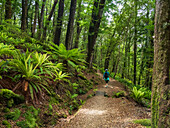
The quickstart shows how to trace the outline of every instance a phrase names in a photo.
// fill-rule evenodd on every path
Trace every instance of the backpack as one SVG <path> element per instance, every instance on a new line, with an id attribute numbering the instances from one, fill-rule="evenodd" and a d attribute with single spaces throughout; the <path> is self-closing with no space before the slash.
<path id="1" fill-rule="evenodd" d="M 108 78 L 108 74 L 109 73 L 105 72 L 104 77 L 106 80 Z"/>

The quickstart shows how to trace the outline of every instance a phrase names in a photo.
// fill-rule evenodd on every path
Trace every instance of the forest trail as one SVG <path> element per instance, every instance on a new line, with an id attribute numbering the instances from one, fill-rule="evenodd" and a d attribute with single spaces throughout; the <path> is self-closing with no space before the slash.
<path id="1" fill-rule="evenodd" d="M 64 119 L 54 128 L 144 128 L 141 125 L 132 123 L 131 121 L 135 119 L 139 119 L 150 118 L 150 110 L 146 108 L 138 106 L 133 100 L 130 100 L 125 97 L 118 98 L 106 97 L 104 96 L 104 92 L 108 94 L 110 96 L 115 92 L 121 91 L 125 91 L 124 86 L 120 83 L 114 80 L 115 79 L 110 79 L 109 85 L 108 88 L 105 88 L 105 85 L 99 85 L 95 96 L 87 100 L 85 104 L 79 110 L 76 114 L 69 119 Z M 102 79 L 102 74 L 99 74 L 101 77 Z"/>

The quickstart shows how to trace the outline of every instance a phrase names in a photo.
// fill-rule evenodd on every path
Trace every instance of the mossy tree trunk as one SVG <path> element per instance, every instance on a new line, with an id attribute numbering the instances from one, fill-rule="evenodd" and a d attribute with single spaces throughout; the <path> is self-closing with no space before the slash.
<path id="1" fill-rule="evenodd" d="M 57 22 L 55 33 L 54 39 L 54 43 L 58 45 L 60 44 L 60 40 L 62 27 L 63 16 L 64 10 L 64 0 L 60 0 L 59 5 L 58 13 Z"/>
<path id="2" fill-rule="evenodd" d="M 34 21 L 32 31 L 32 37 L 34 37 L 35 32 L 36 28 L 37 20 L 39 5 L 39 1 L 35 1 L 35 8 Z"/>
<path id="3" fill-rule="evenodd" d="M 6 0 L 5 7 L 5 18 L 6 20 L 11 19 L 12 15 L 12 9 L 11 4 L 11 0 Z"/>
<path id="4" fill-rule="evenodd" d="M 71 0 L 70 11 L 69 20 L 67 28 L 66 38 L 65 41 L 66 49 L 69 50 L 71 49 L 72 43 L 71 44 L 72 40 L 74 31 L 74 20 L 76 9 L 77 0 Z"/>
<path id="5" fill-rule="evenodd" d="M 44 12 L 46 0 L 43 0 L 43 3 L 42 4 L 40 16 L 38 18 L 39 29 L 38 34 L 38 39 L 42 38 L 41 37 L 41 31 L 43 30 L 41 30 L 43 26 Z"/>
<path id="6" fill-rule="evenodd" d="M 55 8 L 58 2 L 58 0 L 55 0 L 52 8 L 47 19 L 44 27 L 43 36 L 43 40 L 47 39 L 46 38 L 47 32 L 47 27 L 48 27 L 51 20 L 53 14 L 55 10 Z"/>
<path id="7" fill-rule="evenodd" d="M 26 24 L 27 26 L 26 22 L 27 16 L 27 12 L 28 0 L 22 0 L 22 11 L 21 24 L 21 30 L 26 31 Z"/>
<path id="8" fill-rule="evenodd" d="M 155 36 L 154 45 L 154 61 L 153 76 L 152 95 L 152 113 L 151 111 L 152 119 L 152 128 L 168 128 L 170 125 L 170 95 L 169 97 L 170 91 L 169 79 L 170 53 L 170 22 L 169 24 L 170 18 L 170 7 L 169 0 L 157 0 L 156 3 L 155 25 L 155 29 L 154 32 Z"/>
<path id="9" fill-rule="evenodd" d="M 80 35 L 82 28 L 83 27 L 79 25 L 81 24 L 79 23 L 82 19 L 80 14 L 82 9 L 81 10 L 82 6 L 81 8 L 82 0 L 79 0 L 78 3 L 78 7 L 77 16 L 76 23 L 77 27 L 77 31 L 76 35 L 74 48 L 78 48 L 79 41 Z"/>
<path id="10" fill-rule="evenodd" d="M 93 57 L 94 52 L 94 48 L 98 34 L 99 29 L 102 16 L 105 3 L 105 0 L 94 0 L 94 5 L 93 7 L 91 20 L 89 29 L 88 38 L 88 49 L 87 58 L 88 66 L 91 70 L 92 67 Z"/>

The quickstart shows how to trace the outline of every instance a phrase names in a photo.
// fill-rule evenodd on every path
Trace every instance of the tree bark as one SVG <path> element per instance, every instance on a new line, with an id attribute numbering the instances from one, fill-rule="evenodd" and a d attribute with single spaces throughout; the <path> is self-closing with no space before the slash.
<path id="1" fill-rule="evenodd" d="M 133 78 L 134 76 L 134 82 L 133 80 L 135 86 L 136 84 L 136 65 L 137 51 L 137 0 L 135 0 L 135 23 L 134 30 L 135 28 L 134 42 L 134 74 Z"/>
<path id="2" fill-rule="evenodd" d="M 143 73 L 144 68 L 143 64 L 144 66 L 144 55 L 145 49 L 143 45 L 142 46 L 141 50 L 142 49 L 141 53 L 142 51 L 141 56 L 141 58 L 140 63 L 141 61 L 140 68 L 140 72 L 138 81 L 138 85 L 140 85 L 141 81 L 140 83 L 141 79 L 141 77 Z"/>
<path id="3" fill-rule="evenodd" d="M 81 6 L 82 0 L 80 0 L 78 5 L 77 18 L 76 22 L 77 26 L 77 31 L 76 35 L 75 44 L 74 48 L 78 48 L 79 40 L 80 35 L 82 28 L 80 25 L 79 21 L 81 20 L 80 15 L 81 10 Z"/>
<path id="4" fill-rule="evenodd" d="M 30 9 L 32 4 L 32 0 L 28 0 L 29 4 L 27 6 L 27 13 L 26 17 L 27 15 L 26 20 L 26 26 L 27 30 L 28 28 L 29 24 L 28 26 L 29 23 L 32 24 L 32 21 L 28 21 L 29 16 L 28 13 Z M 32 10 L 32 9 L 31 8 L 31 10 Z M 31 18 L 30 17 L 30 19 L 31 19 Z M 31 28 L 31 30 L 32 30 L 32 29 Z"/>
<path id="5" fill-rule="evenodd" d="M 26 22 L 27 16 L 27 7 L 28 1 L 26 0 L 22 0 L 22 12 L 21 25 L 21 30 L 26 31 L 26 26 L 27 26 Z"/>
<path id="6" fill-rule="evenodd" d="M 44 20 L 43 16 L 44 18 L 44 12 L 45 4 L 46 0 L 43 0 L 43 3 L 41 9 L 41 13 L 39 18 L 39 22 L 37 23 L 39 23 L 39 27 L 38 38 L 39 40 L 41 38 L 41 34 L 43 23 L 43 18 Z"/>
<path id="7" fill-rule="evenodd" d="M 66 47 L 67 50 L 71 49 L 71 43 L 74 30 L 74 18 L 76 10 L 76 4 L 77 0 L 71 0 L 70 11 L 69 20 L 67 30 L 65 43 Z"/>
<path id="8" fill-rule="evenodd" d="M 60 0 L 59 5 L 58 13 L 57 22 L 55 33 L 54 39 L 54 43 L 58 45 L 60 44 L 60 40 L 62 27 L 63 16 L 64 10 L 64 0 Z"/>
<path id="9" fill-rule="evenodd" d="M 151 111 L 152 120 L 151 127 L 154 128 L 167 128 L 169 127 L 170 117 L 170 95 L 169 97 L 170 91 L 169 75 L 170 59 L 170 23 L 169 25 L 170 17 L 170 7 L 169 0 L 156 0 L 156 7 L 155 22 L 154 37 L 155 35 L 154 44 L 154 62 L 152 86 L 152 99 L 151 106 L 152 104 Z"/>
<path id="10" fill-rule="evenodd" d="M 5 20 L 11 19 L 12 17 L 12 13 L 11 0 L 6 0 L 5 7 Z"/>
<path id="11" fill-rule="evenodd" d="M 45 24 L 43 36 L 44 41 L 46 39 L 46 35 L 47 27 L 49 24 L 51 20 L 51 18 L 54 12 L 56 5 L 58 2 L 58 0 L 55 0 L 53 6 L 51 10 L 48 18 Z"/>
<path id="12" fill-rule="evenodd" d="M 92 63 L 94 50 L 94 46 L 96 42 L 97 37 L 100 24 L 100 23 L 102 16 L 105 3 L 105 0 L 95 0 L 94 3 L 94 5 L 92 13 L 92 18 L 90 24 L 89 30 L 88 41 L 88 52 L 87 57 L 88 67 L 91 68 L 92 68 Z"/>
<path id="13" fill-rule="evenodd" d="M 38 10 L 39 6 L 38 1 L 35 1 L 35 11 L 34 20 L 32 32 L 32 37 L 34 37 L 36 26 L 37 20 Z"/>

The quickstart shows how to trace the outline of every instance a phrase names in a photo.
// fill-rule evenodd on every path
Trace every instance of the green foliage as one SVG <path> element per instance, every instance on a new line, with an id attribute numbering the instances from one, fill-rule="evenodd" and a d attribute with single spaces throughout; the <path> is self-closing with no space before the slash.
<path id="1" fill-rule="evenodd" d="M 122 79 L 118 77 L 116 77 L 116 81 L 117 80 L 122 83 L 130 89 L 132 98 L 134 98 L 134 100 L 138 102 L 143 104 L 148 107 L 150 106 L 148 102 L 148 99 L 150 103 L 151 97 L 151 90 L 148 88 L 142 87 L 138 85 L 134 85 L 133 82 L 127 79 Z"/>
<path id="2" fill-rule="evenodd" d="M 5 118 L 8 119 L 14 120 L 14 121 L 18 120 L 21 114 L 21 111 L 17 108 L 15 109 L 13 110 L 15 111 L 5 114 Z"/>
<path id="3" fill-rule="evenodd" d="M 47 86 L 46 81 L 48 77 L 44 77 L 45 74 L 50 74 L 51 76 L 50 68 L 56 67 L 51 63 L 48 63 L 48 58 L 47 54 L 43 54 L 35 52 L 36 53 L 30 53 L 27 51 L 26 53 L 22 53 L 22 54 L 18 52 L 15 53 L 14 57 L 15 58 L 10 61 L 10 67 L 13 71 L 17 72 L 17 76 L 22 77 L 19 79 L 22 79 L 22 82 L 20 82 L 24 87 L 24 91 L 27 91 L 29 86 L 30 95 L 31 93 L 31 98 L 34 99 L 34 96 L 32 95 L 37 95 L 35 94 L 42 91 L 41 87 L 42 88 L 43 88 L 49 93 L 50 93 L 46 86 Z M 33 56 L 31 59 L 31 55 Z"/>
<path id="4" fill-rule="evenodd" d="M 11 107 L 15 104 L 19 104 L 24 102 L 24 97 L 14 93 L 13 91 L 6 89 L 0 89 L 0 97 L 2 100 L 0 102 L 3 102 L 1 103 L 8 105 L 6 106 L 10 108 Z"/>
<path id="5" fill-rule="evenodd" d="M 51 104 L 49 104 L 49 107 L 48 109 L 51 113 L 53 110 L 53 108 Z"/>
<path id="6" fill-rule="evenodd" d="M 134 99 L 136 101 L 139 103 L 141 103 L 142 99 L 143 97 L 144 99 L 144 92 L 142 92 L 142 89 L 137 90 L 136 86 L 135 88 L 134 86 L 131 92 L 131 95 Z"/>
<path id="7" fill-rule="evenodd" d="M 82 74 L 78 74 L 78 78 L 79 77 L 83 80 L 87 80 L 87 78 Z"/>
<path id="8" fill-rule="evenodd" d="M 14 47 L 10 45 L 5 45 L 4 43 L 0 43 L 0 56 L 5 55 L 10 55 L 11 56 L 12 55 L 14 51 Z"/>
<path id="9" fill-rule="evenodd" d="M 2 43 L 0 43 L 0 57 L 4 58 L 2 57 L 7 56 L 12 56 L 14 52 L 14 47 L 10 45 L 6 45 Z M 1 60 L 0 58 L 0 79 L 2 79 L 2 78 L 1 74 L 5 72 L 8 72 L 7 66 L 8 62 L 8 60 Z"/>
<path id="10" fill-rule="evenodd" d="M 75 83 L 72 84 L 73 90 L 77 90 L 79 86 L 79 84 Z"/>
<path id="11" fill-rule="evenodd" d="M 6 89 L 1 89 L 0 92 L 0 97 L 2 97 L 6 99 L 10 99 L 16 95 L 12 90 Z"/>
<path id="12" fill-rule="evenodd" d="M 95 92 L 98 90 L 98 89 L 97 88 L 92 91 Z"/>
<path id="13" fill-rule="evenodd" d="M 59 46 L 51 42 L 51 46 L 49 46 L 51 52 L 48 52 L 49 54 L 54 55 L 60 57 L 58 58 L 64 61 L 68 61 L 66 62 L 68 63 L 72 66 L 75 67 L 77 63 L 78 64 L 84 64 L 85 62 L 84 57 L 85 59 L 85 54 L 81 53 L 84 52 L 77 49 L 77 48 L 69 50 L 66 50 L 66 47 L 61 43 Z"/>
<path id="14" fill-rule="evenodd" d="M 141 119 L 139 120 L 133 120 L 133 122 L 137 124 L 141 124 L 142 126 L 146 126 L 146 128 L 151 128 L 151 120 L 149 119 Z"/>
<path id="15" fill-rule="evenodd" d="M 115 98 L 124 97 L 125 96 L 125 92 L 124 91 L 120 91 L 116 93 L 113 92 L 113 94 L 112 98 L 117 97 Z"/>
<path id="16" fill-rule="evenodd" d="M 90 94 L 87 96 L 87 100 L 88 99 L 94 96 L 94 94 Z"/>
<path id="17" fill-rule="evenodd" d="M 7 107 L 11 108 L 14 104 L 14 100 L 13 99 L 9 99 L 7 102 Z"/>
<path id="18" fill-rule="evenodd" d="M 24 121 L 20 121 L 16 123 L 17 125 L 18 126 L 22 128 L 34 128 L 38 127 L 37 121 L 39 112 L 41 111 L 36 109 L 32 106 L 31 106 L 27 108 L 27 111 L 22 115 L 26 118 L 25 119 Z"/>
<path id="19" fill-rule="evenodd" d="M 4 72 L 8 72 L 7 66 L 8 62 L 9 61 L 0 60 L 0 74 L 4 73 Z M 0 75 L 0 79 L 2 79 L 2 76 Z"/>
<path id="20" fill-rule="evenodd" d="M 59 71 L 54 70 L 52 73 L 54 76 L 54 81 L 60 82 L 61 81 L 69 81 L 65 78 L 68 78 L 70 76 L 68 75 L 65 73 L 64 73 L 61 71 L 57 72 Z"/>
<path id="21" fill-rule="evenodd" d="M 5 108 L 4 107 L 3 112 L 6 113 L 10 112 L 10 109 L 9 108 Z"/>
<path id="22" fill-rule="evenodd" d="M 11 128 L 11 124 L 6 120 L 4 120 L 1 122 L 3 123 L 1 124 L 6 126 L 6 128 Z"/>
<path id="23" fill-rule="evenodd" d="M 73 94 L 71 97 L 71 99 L 73 99 L 77 97 L 79 95 L 77 94 Z"/>

